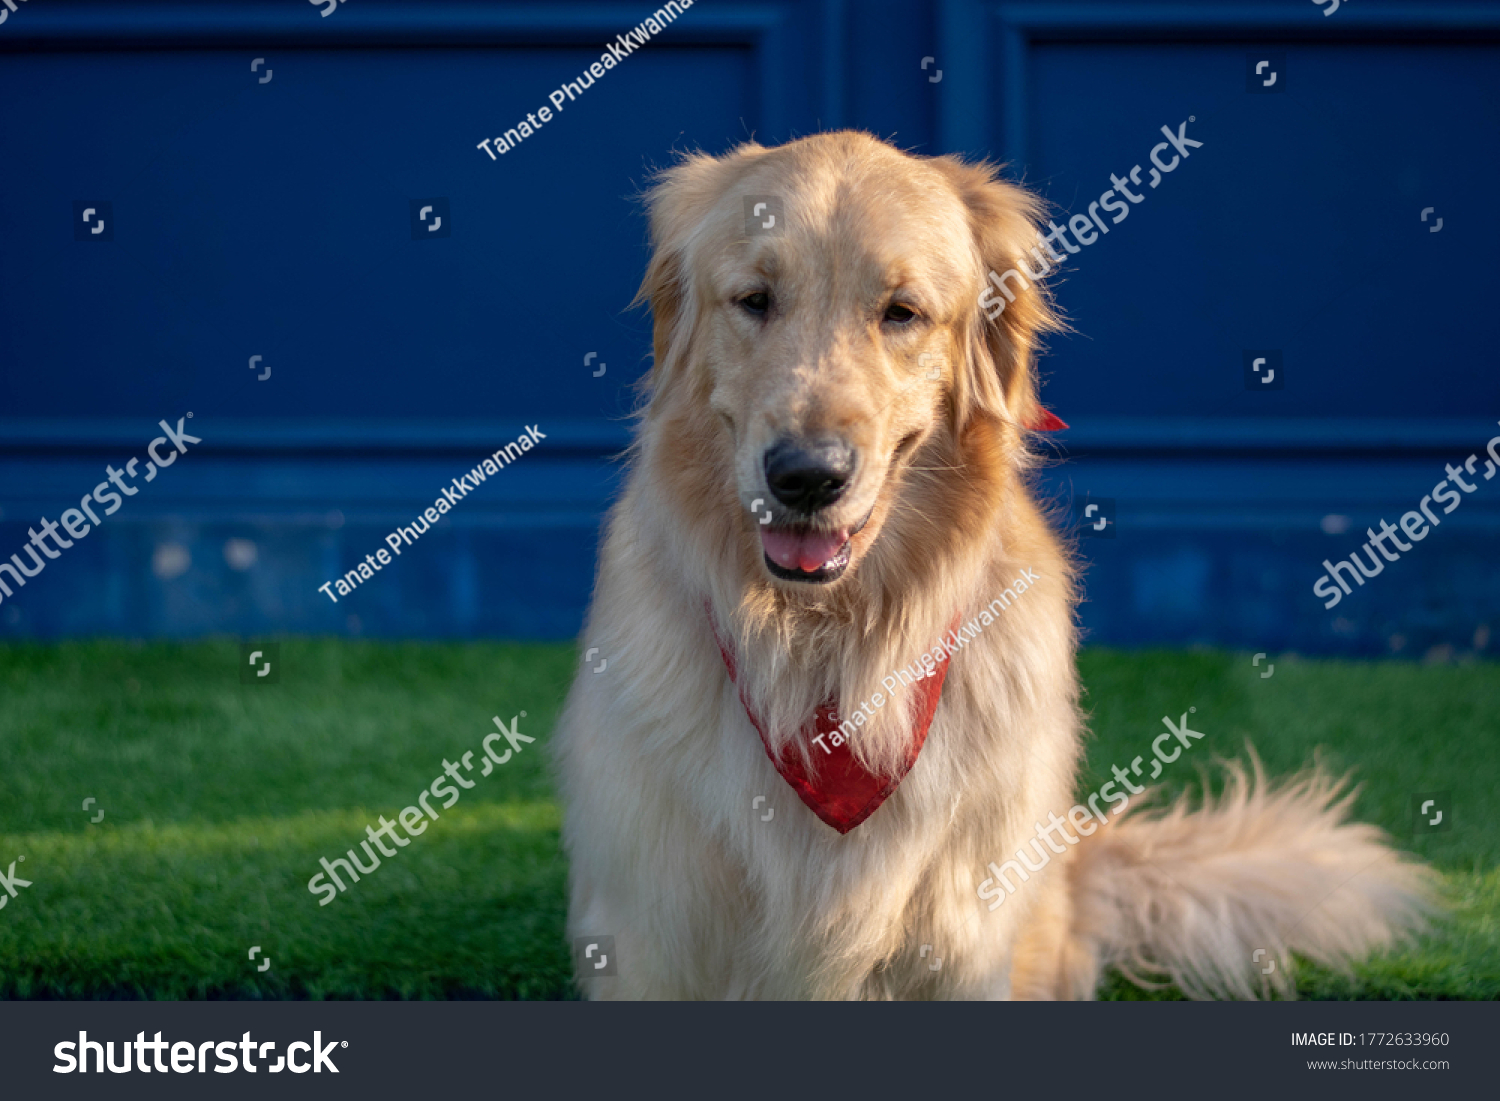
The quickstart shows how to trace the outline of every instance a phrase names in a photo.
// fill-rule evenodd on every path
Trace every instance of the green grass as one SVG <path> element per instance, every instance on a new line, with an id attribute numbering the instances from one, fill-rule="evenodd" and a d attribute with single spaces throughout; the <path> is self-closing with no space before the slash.
<path id="1" fill-rule="evenodd" d="M 562 938 L 565 871 L 558 848 L 559 819 L 543 751 L 574 665 L 571 646 L 375 644 L 286 640 L 280 685 L 240 686 L 236 643 L 160 644 L 90 643 L 0 648 L 0 871 L 23 852 L 17 872 L 32 881 L 0 914 L 0 994 L 15 997 L 560 997 L 568 991 L 571 962 Z M 520 729 L 539 741 L 476 783 L 420 837 L 325 907 L 306 889 L 322 855 L 333 859 L 357 844 L 379 813 L 393 819 L 451 761 L 480 746 L 496 715 L 506 720 L 524 710 Z M 264 949 L 254 964 L 246 959 L 253 944 Z"/>
<path id="2" fill-rule="evenodd" d="M 357 643 L 285 639 L 280 685 L 240 686 L 237 644 L 92 642 L 0 647 L 0 872 L 23 853 L 16 872 L 32 882 L 0 912 L 0 997 L 302 998 L 571 997 L 570 958 L 563 936 L 565 868 L 558 847 L 559 818 L 544 752 L 576 655 L 571 645 Z M 1318 756 L 1334 771 L 1353 770 L 1364 785 L 1356 810 L 1443 871 L 1453 914 L 1417 946 L 1363 963 L 1352 978 L 1299 968 L 1300 996 L 1352 998 L 1500 998 L 1500 828 L 1490 797 L 1500 786 L 1500 666 L 1307 661 L 1275 656 L 1275 676 L 1264 680 L 1246 656 L 1210 652 L 1130 653 L 1093 649 L 1080 657 L 1093 728 L 1084 791 L 1148 750 L 1165 716 L 1196 706 L 1193 727 L 1208 735 L 1161 777 L 1169 790 L 1198 782 L 1198 769 L 1254 743 L 1272 776 L 1294 771 Z M 471 788 L 420 837 L 327 907 L 305 888 L 321 857 L 342 855 L 381 814 L 393 819 L 451 761 L 479 747 L 492 722 L 524 711 L 521 729 L 539 741 Z M 1413 837 L 1410 796 L 1424 791 L 1452 791 L 1453 830 Z M 1102 993 L 1119 999 L 1175 995 L 1141 990 L 1115 976 Z M 265 973 L 246 958 L 253 944 L 273 961 Z"/>

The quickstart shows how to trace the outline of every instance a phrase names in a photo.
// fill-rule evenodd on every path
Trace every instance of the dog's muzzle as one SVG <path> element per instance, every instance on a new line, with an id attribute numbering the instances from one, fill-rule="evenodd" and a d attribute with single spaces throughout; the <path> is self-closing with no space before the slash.
<path id="1" fill-rule="evenodd" d="M 856 466 L 856 452 L 840 439 L 802 440 L 784 437 L 767 449 L 762 462 L 768 490 L 793 519 L 760 529 L 767 570 L 782 580 L 827 583 L 837 579 L 850 563 L 849 539 L 853 533 L 848 527 L 826 528 L 817 523 L 818 514 L 843 498 Z"/>

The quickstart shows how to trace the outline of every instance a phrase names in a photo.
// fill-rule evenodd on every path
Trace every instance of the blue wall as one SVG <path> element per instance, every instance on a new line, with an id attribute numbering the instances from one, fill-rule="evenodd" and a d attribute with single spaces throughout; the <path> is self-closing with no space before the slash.
<path id="1" fill-rule="evenodd" d="M 204 440 L 0 607 L 0 637 L 321 633 L 552 638 L 576 633 L 590 587 L 599 518 L 618 482 L 617 454 L 650 341 L 647 315 L 625 312 L 646 259 L 644 222 L 632 197 L 675 152 L 856 125 L 917 151 L 995 157 L 1057 205 L 1060 223 L 1147 159 L 1165 124 L 1203 143 L 1054 283 L 1075 331 L 1051 341 L 1044 398 L 1070 424 L 1042 486 L 1065 509 L 1085 494 L 1115 502 L 1115 536 L 1079 542 L 1090 565 L 1083 619 L 1096 641 L 1362 652 L 1483 649 L 1488 624 L 1500 629 L 1500 480 L 1485 483 L 1423 543 L 1330 612 L 1311 591 L 1324 559 L 1349 555 L 1364 527 L 1409 511 L 1457 463 L 1500 433 L 1499 312 L 1490 307 L 1500 225 L 1485 200 L 1500 167 L 1500 3 L 1344 4 L 1330 18 L 1311 0 L 1227 3 L 729 2 L 703 0 L 498 162 L 475 147 L 514 124 L 656 7 L 632 3 L 429 3 L 350 0 L 327 19 L 297 1 L 114 4 L 22 3 L 0 31 L 0 556 L 19 549 L 39 516 L 56 516 L 180 418 Z M 471 495 L 386 571 L 336 606 L 317 592 L 528 423 L 547 441 Z M 1283 388 L 1247 390 L 1247 349 L 1280 351 Z M 75 241 L 78 202 L 110 212 L 109 233 Z M 445 233 L 412 230 L 413 206 L 446 199 Z M 1255 93 L 1248 72 L 1264 56 L 1279 79 Z"/>

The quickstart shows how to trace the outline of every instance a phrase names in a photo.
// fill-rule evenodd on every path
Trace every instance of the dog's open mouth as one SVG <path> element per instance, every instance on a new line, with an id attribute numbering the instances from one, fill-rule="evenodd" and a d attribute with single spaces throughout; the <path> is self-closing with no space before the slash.
<path id="1" fill-rule="evenodd" d="M 767 566 L 773 575 L 784 580 L 819 583 L 831 582 L 843 573 L 850 561 L 849 532 L 847 528 L 829 532 L 814 531 L 803 528 L 761 528 L 761 539 Z"/>
<path id="2" fill-rule="evenodd" d="M 805 525 L 762 527 L 760 533 L 766 565 L 772 575 L 783 580 L 824 584 L 837 580 L 848 567 L 851 559 L 850 539 L 868 524 L 869 513 L 855 527 L 821 532 Z"/>

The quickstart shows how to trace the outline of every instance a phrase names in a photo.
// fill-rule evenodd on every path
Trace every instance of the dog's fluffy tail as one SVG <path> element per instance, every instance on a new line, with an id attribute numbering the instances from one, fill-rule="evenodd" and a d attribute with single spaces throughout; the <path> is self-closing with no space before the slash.
<path id="1" fill-rule="evenodd" d="M 1130 815 L 1081 844 L 1071 874 L 1073 913 L 1068 982 L 1075 997 L 1091 997 L 1103 969 L 1113 965 L 1134 981 L 1150 987 L 1147 973 L 1165 977 L 1194 999 L 1295 994 L 1288 973 L 1292 952 L 1346 973 L 1351 961 L 1403 939 L 1423 926 L 1436 896 L 1432 870 L 1398 856 L 1377 827 L 1345 821 L 1355 793 L 1317 767 L 1271 789 L 1252 750 L 1253 782 L 1239 763 L 1231 763 L 1223 797 L 1189 812 L 1186 794 L 1167 810 Z"/>

